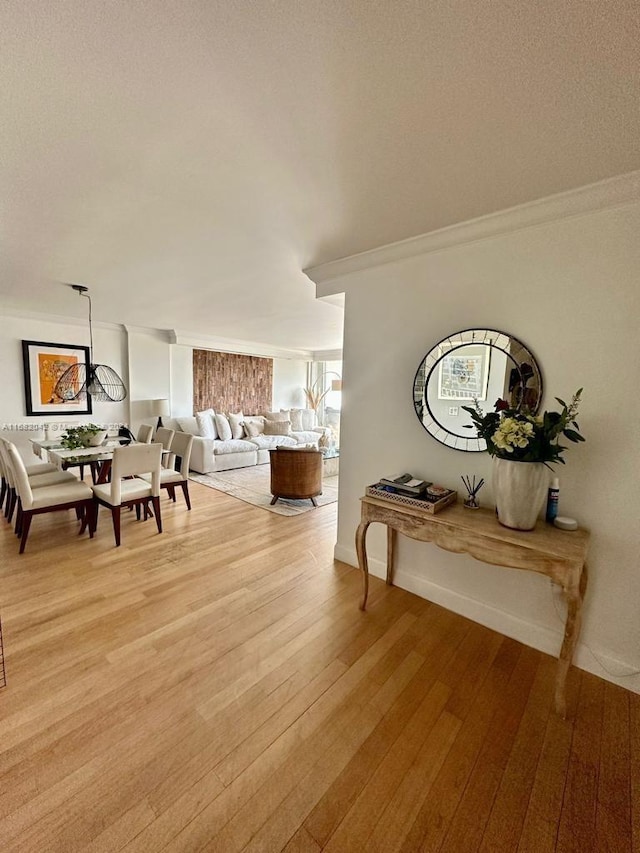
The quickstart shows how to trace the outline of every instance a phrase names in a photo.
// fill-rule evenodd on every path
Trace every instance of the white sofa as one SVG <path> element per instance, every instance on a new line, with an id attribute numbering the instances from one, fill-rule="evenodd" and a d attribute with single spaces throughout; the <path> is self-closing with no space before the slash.
<path id="1" fill-rule="evenodd" d="M 246 416 L 242 413 L 223 415 L 210 409 L 188 418 L 176 418 L 175 429 L 194 435 L 190 464 L 192 470 L 203 474 L 269 463 L 269 450 L 279 446 L 317 445 L 327 428 L 315 426 L 315 411 L 303 409 L 283 410 L 279 412 L 269 412 L 256 416 Z M 292 429 L 299 426 L 308 428 Z"/>

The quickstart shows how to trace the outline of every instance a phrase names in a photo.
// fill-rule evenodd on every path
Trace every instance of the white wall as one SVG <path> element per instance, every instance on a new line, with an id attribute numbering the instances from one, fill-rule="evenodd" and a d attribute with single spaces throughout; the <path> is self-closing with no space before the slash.
<path id="1" fill-rule="evenodd" d="M 353 539 L 365 486 L 385 473 L 404 470 L 458 489 L 462 473 L 490 478 L 490 458 L 485 454 L 463 454 L 440 445 L 423 430 L 412 407 L 412 380 L 423 355 L 445 335 L 470 327 L 491 327 L 511 333 L 528 345 L 540 362 L 546 390 L 543 408 L 556 408 L 555 395 L 566 399 L 584 385 L 579 423 L 587 444 L 569 446 L 565 466 L 560 466 L 560 514 L 573 516 L 592 531 L 590 571 L 578 665 L 614 680 L 622 673 L 640 669 L 640 565 L 640 454 L 638 450 L 640 350 L 637 331 L 640 318 L 640 202 L 537 225 L 412 257 L 362 269 L 339 274 L 334 266 L 330 288 L 346 292 L 344 376 L 349 392 L 343 403 L 337 557 L 357 566 Z M 565 610 L 544 576 L 493 567 L 400 537 L 397 583 L 531 645 L 558 654 Z M 375 574 L 384 575 L 385 543 L 380 524 L 369 529 L 370 565 Z M 640 677 L 619 680 L 625 687 L 640 690 Z M 493 503 L 490 484 L 479 495 L 486 506 Z M 589 649 L 615 674 L 604 672 Z"/>
<path id="2" fill-rule="evenodd" d="M 193 415 L 193 348 L 189 346 L 173 345 L 170 352 L 170 399 L 171 415 L 173 418 Z"/>
<path id="3" fill-rule="evenodd" d="M 117 424 L 129 421 L 128 402 L 116 403 L 93 402 L 93 413 L 84 415 L 26 416 L 21 340 L 30 340 L 87 346 L 89 342 L 88 326 L 49 320 L 6 315 L 1 317 L 0 350 L 0 363 L 2 378 L 2 394 L 0 398 L 0 426 L 3 435 L 16 443 L 29 462 L 33 462 L 28 438 L 43 437 L 42 427 L 44 423 L 56 425 L 62 432 L 65 424 L 78 424 L 91 422 L 103 424 Z M 123 378 L 127 385 L 127 368 L 124 331 L 114 328 L 106 328 L 94 325 L 94 358 L 113 367 Z"/>
<path id="4" fill-rule="evenodd" d="M 273 404 L 274 410 L 281 408 L 285 409 L 294 408 L 302 408 L 306 406 L 304 390 L 307 379 L 307 362 L 301 360 L 273 358 Z"/>
<path id="5" fill-rule="evenodd" d="M 129 328 L 127 329 L 128 337 L 130 420 L 132 431 L 136 432 L 141 423 L 157 423 L 157 416 L 152 415 L 150 401 L 157 399 L 170 399 L 171 383 L 170 356 L 171 346 L 166 332 L 159 330 Z"/>

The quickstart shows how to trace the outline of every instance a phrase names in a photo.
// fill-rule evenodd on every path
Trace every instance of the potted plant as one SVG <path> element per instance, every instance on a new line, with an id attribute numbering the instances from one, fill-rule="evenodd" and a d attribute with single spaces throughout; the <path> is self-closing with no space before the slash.
<path id="1" fill-rule="evenodd" d="M 468 428 L 475 428 L 479 437 L 485 439 L 487 452 L 494 458 L 493 483 L 499 522 L 506 526 L 527 531 L 533 528 L 546 496 L 549 464 L 566 462 L 561 456 L 568 447 L 559 443 L 561 436 L 574 443 L 585 441 L 576 420 L 582 389 L 578 389 L 569 405 L 559 398 L 555 398 L 562 407 L 561 411 L 546 411 L 541 415 L 533 415 L 525 409 L 512 409 L 504 399 L 497 400 L 493 412 L 485 414 L 476 402 L 474 407 L 461 407 L 470 414 L 473 422 Z"/>
<path id="2" fill-rule="evenodd" d="M 106 438 L 107 432 L 103 427 L 93 424 L 89 424 L 76 427 L 67 428 L 66 432 L 62 434 L 61 439 L 62 446 L 68 449 L 76 449 L 81 447 L 98 446 L 102 444 Z"/>

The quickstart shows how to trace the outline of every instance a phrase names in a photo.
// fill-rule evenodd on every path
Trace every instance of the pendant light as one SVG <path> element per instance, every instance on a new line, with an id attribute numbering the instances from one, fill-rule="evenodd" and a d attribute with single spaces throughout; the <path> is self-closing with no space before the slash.
<path id="1" fill-rule="evenodd" d="M 63 400 L 74 400 L 85 399 L 88 394 L 95 401 L 119 402 L 125 399 L 127 394 L 123 381 L 115 370 L 107 365 L 93 363 L 93 346 L 91 298 L 88 294 L 88 287 L 72 283 L 71 287 L 82 296 L 87 297 L 89 304 L 89 326 L 90 338 L 89 365 L 82 363 L 71 365 L 59 378 L 55 387 L 55 393 Z"/>

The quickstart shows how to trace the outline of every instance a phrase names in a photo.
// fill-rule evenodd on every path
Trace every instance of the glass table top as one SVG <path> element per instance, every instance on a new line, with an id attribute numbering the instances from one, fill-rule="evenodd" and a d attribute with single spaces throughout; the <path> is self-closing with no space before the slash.
<path id="1" fill-rule="evenodd" d="M 340 456 L 340 451 L 339 447 L 331 447 L 323 448 L 321 447 L 319 448 L 325 459 L 336 458 Z"/>

